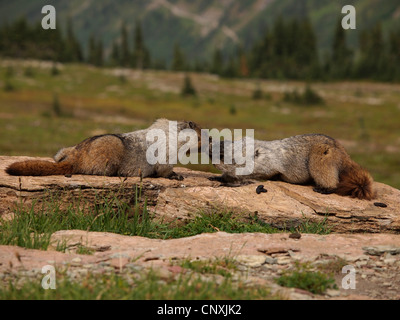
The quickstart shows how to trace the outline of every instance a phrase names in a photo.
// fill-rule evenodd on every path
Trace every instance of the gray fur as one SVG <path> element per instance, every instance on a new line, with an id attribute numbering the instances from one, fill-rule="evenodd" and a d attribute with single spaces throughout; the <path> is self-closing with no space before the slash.
<path id="1" fill-rule="evenodd" d="M 300 184 L 308 182 L 311 178 L 309 171 L 309 156 L 312 146 L 316 144 L 325 144 L 335 146 L 337 141 L 327 136 L 316 134 L 308 134 L 304 135 L 299 135 L 279 140 L 268 141 L 254 140 L 254 154 L 252 158 L 254 162 L 254 171 L 248 175 L 242 176 L 236 176 L 235 171 L 238 166 L 234 163 L 230 164 L 223 163 L 215 164 L 216 168 L 223 172 L 223 177 L 228 180 L 247 179 L 267 180 L 274 177 L 278 177 L 283 180 L 290 183 Z M 235 150 L 242 146 L 236 141 L 225 141 L 224 145 L 228 148 L 232 148 L 232 142 Z M 223 148 L 221 148 L 221 159 L 223 159 Z M 244 146 L 244 139 L 241 140 Z"/>
<path id="2" fill-rule="evenodd" d="M 148 147 L 152 145 L 155 141 L 147 141 L 147 135 L 151 130 L 156 129 L 163 131 L 166 137 L 166 146 L 158 152 L 165 152 L 168 156 L 169 148 L 168 140 L 169 136 L 169 125 L 170 121 L 166 119 L 159 119 L 148 128 L 141 130 L 116 135 L 112 134 L 92 137 L 87 139 L 75 146 L 61 149 L 54 157 L 56 162 L 70 162 L 73 166 L 73 173 L 78 174 L 88 174 L 112 176 L 124 176 L 161 177 L 172 178 L 180 180 L 184 179 L 173 172 L 173 166 L 167 157 L 165 164 L 152 164 L 147 161 L 147 153 Z M 199 127 L 192 122 L 181 121 L 177 123 L 177 135 L 181 130 L 190 129 L 196 129 L 200 131 Z M 198 140 L 196 144 L 189 147 L 192 148 L 198 148 Z M 187 142 L 179 142 L 178 149 Z"/>
<path id="3" fill-rule="evenodd" d="M 168 164 L 169 160 L 168 156 L 169 152 L 168 142 L 169 134 L 169 120 L 165 119 L 158 119 L 153 125 L 146 129 L 123 134 L 121 136 L 125 144 L 126 150 L 122 164 L 119 170 L 119 174 L 122 176 L 137 176 L 141 174 L 143 177 L 154 176 L 168 177 L 174 174 L 172 164 Z M 166 134 L 167 143 L 165 151 L 167 155 L 167 164 L 160 164 L 150 165 L 146 158 L 146 152 L 148 148 L 153 142 L 146 141 L 146 136 L 151 129 L 160 129 Z M 178 133 L 182 130 L 190 128 L 188 122 L 178 122 L 178 127 L 177 129 Z M 179 148 L 183 143 L 177 147 Z"/>

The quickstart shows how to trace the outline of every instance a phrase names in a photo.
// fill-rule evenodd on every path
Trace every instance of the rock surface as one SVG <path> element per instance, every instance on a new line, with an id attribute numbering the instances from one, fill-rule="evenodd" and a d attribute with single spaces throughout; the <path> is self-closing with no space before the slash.
<path id="1" fill-rule="evenodd" d="M 185 270 L 178 263 L 184 259 L 209 260 L 229 257 L 239 266 L 235 275 L 254 285 L 265 285 L 281 297 L 289 299 L 400 299 L 400 191 L 380 183 L 373 183 L 378 195 L 374 201 L 365 201 L 332 195 L 323 195 L 312 192 L 312 186 L 300 186 L 274 181 L 261 182 L 236 188 L 221 187 L 219 183 L 207 179 L 213 174 L 176 167 L 176 172 L 185 177 L 185 181 L 175 181 L 161 178 L 150 179 L 106 177 L 75 175 L 71 177 L 58 176 L 40 177 L 15 177 L 7 175 L 4 170 L 10 163 L 33 158 L 23 157 L 0 157 L 0 217 L 11 217 L 16 205 L 22 202 L 28 205 L 34 201 L 41 201 L 55 192 L 65 204 L 77 195 L 91 201 L 101 192 L 117 191 L 120 197 L 132 204 L 135 200 L 135 190 L 139 184 L 142 188 L 142 193 L 148 200 L 150 210 L 158 217 L 168 221 L 193 219 L 199 211 L 225 210 L 257 216 L 261 220 L 279 228 L 297 227 L 304 222 L 324 222 L 334 233 L 327 235 L 300 234 L 295 236 L 284 233 L 274 234 L 229 234 L 220 232 L 173 240 L 160 240 L 75 230 L 58 231 L 52 235 L 53 249 L 60 243 L 65 243 L 68 249 L 65 254 L 54 250 L 41 251 L 9 246 L 0 246 L 0 282 L 7 283 L 11 280 L 34 276 L 42 278 L 41 269 L 44 265 L 67 266 L 70 277 L 77 278 L 90 272 L 108 273 L 113 272 L 124 274 L 154 268 L 169 276 L 176 276 Z M 318 296 L 299 289 L 289 289 L 278 286 L 274 280 L 287 270 L 294 268 L 296 262 L 309 263 L 315 271 L 318 266 L 336 266 L 335 275 L 337 290 L 329 289 L 324 295 Z M 356 271 L 356 290 L 346 290 L 340 285 L 344 276 L 337 267 L 343 264 L 354 266 Z M 82 246 L 95 253 L 91 255 L 76 254 L 76 249 Z M 257 194 L 256 189 L 261 183 L 269 192 Z M 375 201 L 385 203 L 387 207 L 374 207 Z"/>
<path id="2" fill-rule="evenodd" d="M 74 277 L 91 272 L 117 272 L 122 274 L 150 268 L 161 271 L 165 276 L 174 276 L 184 271 L 178 264 L 184 260 L 208 260 L 230 258 L 238 265 L 236 276 L 252 284 L 266 286 L 283 298 L 294 299 L 400 299 L 400 254 L 396 254 L 400 248 L 400 235 L 377 234 L 369 235 L 355 235 L 333 234 L 324 236 L 307 234 L 302 235 L 301 239 L 291 239 L 288 234 L 231 234 L 220 232 L 209 234 L 203 234 L 188 238 L 169 240 L 160 240 L 125 236 L 107 233 L 89 232 L 76 230 L 54 232 L 52 239 L 54 246 L 59 242 L 65 241 L 70 252 L 63 253 L 52 250 L 42 251 L 9 246 L 0 246 L 0 279 L 6 280 L 26 274 L 39 273 L 42 267 L 49 264 L 58 268 L 68 266 L 68 273 Z M 277 285 L 274 280 L 286 270 L 293 268 L 296 262 L 308 263 L 315 267 L 325 264 L 330 272 L 334 272 L 338 289 L 328 291 L 323 295 L 318 296 L 301 290 L 284 288 Z M 345 290 L 341 285 L 344 275 L 340 272 L 344 265 L 354 266 L 356 273 L 356 289 Z M 83 246 L 95 252 L 91 255 L 80 255 L 75 252 L 77 248 Z M 341 264 L 337 265 L 338 260 Z"/>
<path id="3" fill-rule="evenodd" d="M 142 193 L 148 201 L 151 211 L 166 221 L 191 218 L 200 211 L 225 210 L 253 215 L 257 215 L 260 220 L 279 228 L 287 228 L 299 226 L 303 221 L 318 222 L 326 220 L 327 226 L 334 232 L 346 233 L 351 232 L 362 232 L 375 233 L 379 232 L 394 233 L 400 233 L 400 191 L 384 184 L 375 182 L 374 187 L 377 193 L 377 199 L 373 201 L 360 200 L 336 195 L 323 195 L 313 192 L 312 186 L 293 185 L 277 181 L 266 181 L 262 183 L 269 192 L 257 194 L 256 189 L 261 182 L 235 188 L 221 187 L 219 183 L 207 179 L 214 174 L 204 172 L 194 171 L 183 168 L 176 168 L 176 172 L 184 176 L 185 180 L 177 181 L 160 178 L 145 178 L 141 183 L 139 178 L 127 178 L 75 175 L 69 178 L 64 176 L 32 177 L 17 177 L 8 175 L 3 171 L 8 165 L 16 161 L 31 159 L 27 157 L 0 157 L 0 215 L 11 213 L 16 203 L 21 202 L 28 203 L 35 199 L 40 199 L 49 194 L 49 190 L 57 193 L 66 202 L 78 195 L 90 200 L 94 198 L 96 194 L 105 190 L 117 191 L 130 202 L 134 202 L 136 185 L 142 185 Z M 376 207 L 373 202 L 381 202 L 387 204 L 386 208 Z"/>

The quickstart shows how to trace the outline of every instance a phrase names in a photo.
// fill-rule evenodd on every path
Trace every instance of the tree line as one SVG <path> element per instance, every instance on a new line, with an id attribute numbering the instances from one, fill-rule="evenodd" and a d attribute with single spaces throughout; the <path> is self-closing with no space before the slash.
<path id="1" fill-rule="evenodd" d="M 348 46 L 345 31 L 342 27 L 340 18 L 333 31 L 333 40 L 330 52 L 322 57 L 318 52 L 317 39 L 309 17 L 285 19 L 279 17 L 264 33 L 261 38 L 248 48 L 239 47 L 232 53 L 227 53 L 220 49 L 215 49 L 211 57 L 203 57 L 203 60 L 196 60 L 185 54 L 177 42 L 172 47 L 173 57 L 170 64 L 152 59 L 150 51 L 146 46 L 141 23 L 137 22 L 131 35 L 126 24 L 122 24 L 118 41 L 114 41 L 111 48 L 105 48 L 102 40 L 92 34 L 89 38 L 85 51 L 73 31 L 71 20 L 66 21 L 65 33 L 60 26 L 55 30 L 43 30 L 40 23 L 30 24 L 23 18 L 0 27 L 0 55 L 8 57 L 41 59 L 62 62 L 83 62 L 98 66 L 124 67 L 138 69 L 167 69 L 177 71 L 186 71 L 209 72 L 225 77 L 250 77 L 270 79 L 298 79 L 321 80 L 368 79 L 383 81 L 400 81 L 400 30 L 392 31 L 385 37 L 379 24 L 360 33 L 358 47 L 353 49 Z"/>
<path id="2" fill-rule="evenodd" d="M 234 76 L 245 77 L 253 77 L 271 79 L 298 79 L 321 80 L 368 79 L 380 81 L 400 81 L 400 29 L 392 31 L 385 37 L 380 24 L 360 32 L 357 47 L 352 49 L 347 43 L 346 32 L 342 27 L 340 16 L 336 24 L 333 34 L 332 46 L 328 54 L 322 56 L 318 54 L 316 35 L 308 18 L 284 20 L 279 17 L 270 29 L 266 31 L 263 37 L 245 52 L 239 49 L 232 63 L 232 58 L 222 59 L 221 52 L 216 51 L 211 70 L 221 75 L 229 76 L 234 72 Z"/>
<path id="3" fill-rule="evenodd" d="M 62 62 L 84 62 L 84 57 L 81 45 L 73 33 L 70 21 L 68 22 L 65 35 L 58 29 L 49 31 L 43 29 L 40 22 L 32 25 L 28 24 L 25 18 L 20 18 L 13 23 L 3 25 L 0 29 L 0 55 L 8 57 L 19 58 L 24 59 L 28 58 L 44 60 L 50 60 Z"/>

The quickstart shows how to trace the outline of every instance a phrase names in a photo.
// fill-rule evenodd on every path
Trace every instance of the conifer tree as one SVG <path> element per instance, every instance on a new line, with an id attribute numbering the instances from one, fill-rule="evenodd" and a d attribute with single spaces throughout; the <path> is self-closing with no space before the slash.
<path id="1" fill-rule="evenodd" d="M 221 75 L 228 78 L 232 78 L 237 76 L 238 74 L 239 68 L 236 60 L 235 57 L 231 56 L 229 59 L 227 64 L 226 64 L 224 69 Z"/>
<path id="2" fill-rule="evenodd" d="M 73 31 L 71 19 L 69 17 L 67 20 L 67 33 L 66 44 L 67 60 L 73 62 L 82 62 L 83 60 L 83 55 L 81 47 L 79 41 L 77 40 Z"/>
<path id="3" fill-rule="evenodd" d="M 177 43 L 175 43 L 174 48 L 173 58 L 172 65 L 171 69 L 174 71 L 184 71 L 186 67 L 186 64 L 184 55 L 180 47 Z"/>
<path id="4" fill-rule="evenodd" d="M 318 72 L 319 63 L 318 56 L 317 48 L 316 37 L 309 18 L 307 18 L 300 22 L 300 28 L 299 33 L 298 48 L 296 51 L 296 65 L 300 68 L 300 72 L 299 77 L 303 78 L 314 78 L 316 73 Z"/>
<path id="5" fill-rule="evenodd" d="M 89 50 L 87 62 L 90 64 L 97 66 L 103 66 L 103 44 L 101 40 L 96 40 L 96 38 L 92 34 L 89 39 L 89 46 L 88 44 Z"/>
<path id="6" fill-rule="evenodd" d="M 137 22 L 136 25 L 134 35 L 134 47 L 132 57 L 132 67 L 138 69 L 144 69 L 149 67 L 151 63 L 149 51 L 145 46 L 143 38 L 142 29 L 140 22 Z"/>
<path id="7" fill-rule="evenodd" d="M 382 34 L 381 26 L 378 24 L 369 30 L 365 30 L 361 33 L 359 43 L 360 58 L 359 58 L 356 69 L 356 73 L 357 77 L 362 78 L 378 79 L 387 71 L 386 68 L 388 67 L 386 58 L 388 57 L 385 53 L 385 46 Z"/>
<path id="8" fill-rule="evenodd" d="M 222 54 L 220 49 L 215 49 L 213 56 L 213 58 L 211 68 L 211 72 L 218 75 L 221 75 L 224 69 L 224 64 Z"/>
<path id="9" fill-rule="evenodd" d="M 111 66 L 120 66 L 121 62 L 120 46 L 119 45 L 116 41 L 114 41 L 112 47 L 110 58 L 110 62 Z"/>
<path id="10" fill-rule="evenodd" d="M 352 68 L 352 63 L 353 55 L 351 50 L 347 47 L 345 30 L 343 28 L 341 24 L 341 18 L 337 21 L 334 37 L 332 49 L 332 57 L 329 66 L 330 76 L 336 79 L 342 79 L 347 78 L 351 76 Z"/>
<path id="11" fill-rule="evenodd" d="M 239 71 L 239 75 L 242 77 L 248 77 L 249 75 L 249 69 L 246 54 L 242 51 L 244 50 L 240 50 L 239 53 L 239 66 L 240 70 Z"/>
<path id="12" fill-rule="evenodd" d="M 270 67 L 272 59 L 273 49 L 272 38 L 270 30 L 266 30 L 265 34 L 262 40 L 256 43 L 252 49 L 251 48 L 249 63 L 250 72 L 252 76 L 263 78 L 267 78 L 271 76 L 271 69 Z"/>
<path id="13" fill-rule="evenodd" d="M 184 80 L 183 86 L 181 91 L 181 95 L 184 96 L 196 96 L 196 91 L 192 84 L 190 76 L 187 74 L 186 73 Z"/>
<path id="14" fill-rule="evenodd" d="M 144 68 L 144 48 L 143 41 L 141 25 L 138 21 L 136 24 L 134 35 L 134 45 L 132 57 L 132 67 L 140 70 Z"/>
<path id="15" fill-rule="evenodd" d="M 120 52 L 121 58 L 120 65 L 124 67 L 128 67 L 130 63 L 130 53 L 128 35 L 128 31 L 125 23 L 124 22 L 121 28 L 121 48 Z"/>
<path id="16" fill-rule="evenodd" d="M 93 34 L 91 34 L 89 38 L 88 49 L 87 63 L 94 65 L 96 64 L 96 42 L 95 38 Z"/>
<path id="17" fill-rule="evenodd" d="M 389 73 L 388 78 L 391 80 L 396 81 L 400 81 L 400 29 L 398 29 L 398 30 L 390 32 L 389 39 L 389 52 L 388 65 L 392 67 L 390 68 L 389 69 Z"/>
<path id="18" fill-rule="evenodd" d="M 103 66 L 103 58 L 104 60 L 103 53 L 103 44 L 102 40 L 98 40 L 95 47 L 95 65 L 100 67 Z"/>

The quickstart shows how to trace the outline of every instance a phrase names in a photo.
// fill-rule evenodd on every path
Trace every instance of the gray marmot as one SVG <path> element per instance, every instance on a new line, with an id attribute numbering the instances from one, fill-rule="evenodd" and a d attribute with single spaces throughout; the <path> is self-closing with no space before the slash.
<path id="1" fill-rule="evenodd" d="M 216 168 L 222 171 L 222 176 L 211 179 L 227 183 L 232 183 L 246 179 L 267 180 L 276 179 L 295 184 L 315 183 L 314 191 L 325 194 L 334 193 L 341 195 L 370 200 L 375 197 L 372 187 L 373 180 L 370 174 L 358 164 L 352 160 L 343 147 L 337 140 L 322 134 L 303 134 L 280 140 L 266 141 L 254 140 L 254 152 L 251 156 L 255 169 L 247 175 L 237 176 L 235 170 L 240 166 L 234 163 L 230 164 L 223 163 L 224 157 L 224 150 L 235 150 L 247 145 L 243 139 L 238 141 L 210 142 L 210 152 L 220 153 L 221 164 L 214 164 Z M 243 149 L 238 151 L 242 153 Z"/>
<path id="2" fill-rule="evenodd" d="M 7 174 L 19 176 L 33 176 L 66 175 L 76 174 L 129 177 L 133 176 L 152 177 L 162 177 L 181 180 L 184 179 L 173 171 L 173 165 L 168 162 L 168 145 L 166 146 L 167 164 L 149 164 L 146 157 L 146 151 L 150 144 L 146 139 L 147 133 L 153 129 L 161 130 L 165 133 L 167 141 L 169 136 L 169 120 L 165 119 L 159 119 L 147 129 L 121 134 L 109 134 L 91 137 L 87 139 L 75 146 L 61 149 L 54 157 L 55 162 L 40 160 L 31 160 L 13 163 L 6 170 Z M 190 129 L 195 130 L 198 137 L 195 145 L 189 147 L 199 150 L 201 145 L 201 129 L 194 122 L 188 121 L 177 122 L 177 133 L 185 129 Z M 184 142 L 179 142 L 178 149 Z"/>

